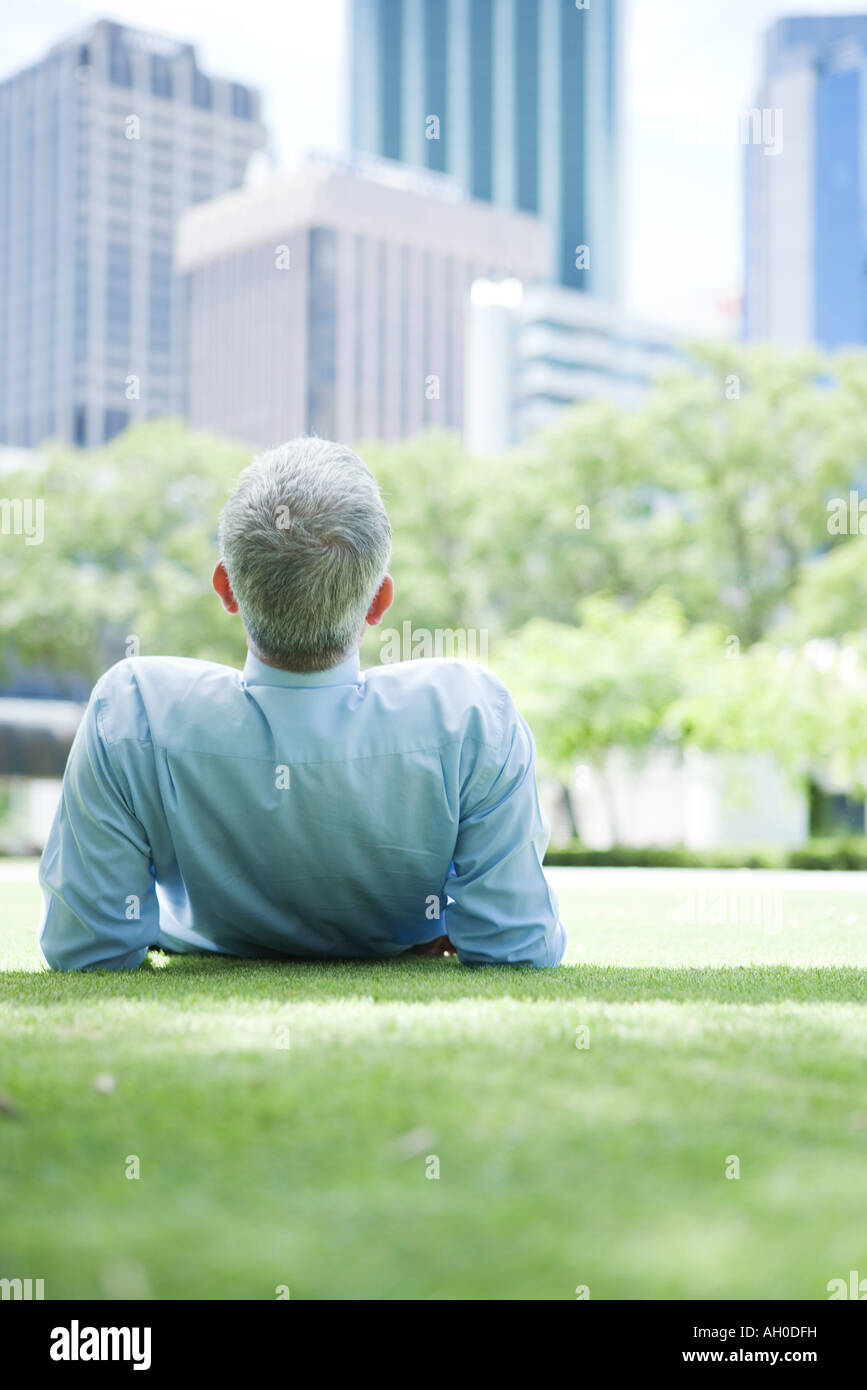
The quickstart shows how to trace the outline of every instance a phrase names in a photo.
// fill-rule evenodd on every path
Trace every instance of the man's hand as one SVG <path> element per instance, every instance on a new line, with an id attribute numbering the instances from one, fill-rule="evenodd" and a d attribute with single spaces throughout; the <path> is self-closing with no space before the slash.
<path id="1" fill-rule="evenodd" d="M 411 953 L 429 957 L 440 957 L 449 956 L 455 954 L 455 948 L 447 935 L 442 935 L 429 942 L 411 947 Z"/>

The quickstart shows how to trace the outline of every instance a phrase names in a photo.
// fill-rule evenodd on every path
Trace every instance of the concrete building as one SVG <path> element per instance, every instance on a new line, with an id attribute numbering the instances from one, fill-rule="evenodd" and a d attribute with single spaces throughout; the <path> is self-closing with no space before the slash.
<path id="1" fill-rule="evenodd" d="M 257 93 L 245 85 L 206 75 L 199 67 L 193 46 L 100 20 L 53 47 L 44 59 L 0 84 L 0 443 L 28 447 L 49 436 L 93 446 L 113 436 L 133 417 L 184 413 L 186 402 L 186 308 L 183 283 L 171 264 L 175 226 L 183 208 L 242 184 L 251 152 L 265 144 Z"/>
<path id="2" fill-rule="evenodd" d="M 619 0 L 422 0 L 354 0 L 350 7 L 351 146 L 357 150 L 452 174 L 467 195 L 539 215 L 553 230 L 548 279 L 607 298 L 617 298 L 619 275 L 620 140 Z"/>
<path id="3" fill-rule="evenodd" d="M 670 331 L 641 322 L 610 303 L 551 284 L 525 287 L 516 282 L 496 284 L 481 280 L 472 287 L 467 339 L 465 437 L 467 447 L 474 453 L 500 452 L 550 423 L 564 409 L 577 402 L 603 397 L 625 407 L 637 404 L 659 370 L 676 359 L 676 345 Z"/>
<path id="4" fill-rule="evenodd" d="M 549 235 L 538 218 L 462 197 L 458 184 L 444 176 L 408 170 L 389 161 L 312 156 L 293 173 L 190 210 L 180 222 L 177 265 L 189 275 L 191 324 L 189 422 L 261 447 L 306 431 L 345 440 L 406 438 L 430 427 L 462 428 L 465 318 L 470 284 L 480 277 L 537 279 L 544 271 L 549 256 Z"/>
<path id="5" fill-rule="evenodd" d="M 765 35 L 763 75 L 754 110 L 748 113 L 741 137 L 745 145 L 745 336 L 789 346 L 817 343 L 829 349 L 867 342 L 867 218 L 867 136 L 863 115 L 867 83 L 867 15 L 781 18 Z"/>

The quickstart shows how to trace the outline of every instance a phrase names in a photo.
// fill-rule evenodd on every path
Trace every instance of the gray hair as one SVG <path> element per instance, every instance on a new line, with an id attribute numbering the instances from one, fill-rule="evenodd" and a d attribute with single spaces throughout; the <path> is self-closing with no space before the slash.
<path id="1" fill-rule="evenodd" d="M 246 629 L 261 656 L 271 664 L 296 671 L 321 671 L 339 663 L 357 645 L 368 609 L 386 573 L 391 553 L 391 529 L 376 481 L 362 460 L 346 446 L 314 437 L 302 437 L 261 454 L 243 472 L 220 517 L 219 536 L 223 560 Z"/>

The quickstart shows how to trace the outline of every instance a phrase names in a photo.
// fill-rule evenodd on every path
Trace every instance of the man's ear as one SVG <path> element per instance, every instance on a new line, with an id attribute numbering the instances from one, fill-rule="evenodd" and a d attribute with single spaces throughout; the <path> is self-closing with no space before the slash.
<path id="1" fill-rule="evenodd" d="M 376 593 L 366 616 L 366 624 L 373 626 L 379 624 L 393 601 L 394 595 L 394 584 L 391 576 L 387 573 Z"/>
<path id="2" fill-rule="evenodd" d="M 226 611 L 233 615 L 238 612 L 239 606 L 235 598 L 223 560 L 221 559 L 217 564 L 213 573 L 212 581 L 214 589 L 219 596 Z"/>

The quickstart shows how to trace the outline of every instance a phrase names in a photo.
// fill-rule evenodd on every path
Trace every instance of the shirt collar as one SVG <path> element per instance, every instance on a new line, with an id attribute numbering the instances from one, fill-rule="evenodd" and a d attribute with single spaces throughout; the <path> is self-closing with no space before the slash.
<path id="1" fill-rule="evenodd" d="M 312 672 L 293 672 L 268 665 L 248 650 L 247 656 L 242 675 L 243 682 L 248 685 L 265 685 L 298 688 L 325 687 L 357 684 L 361 679 L 359 651 L 355 652 L 339 664 L 329 669 Z"/>

